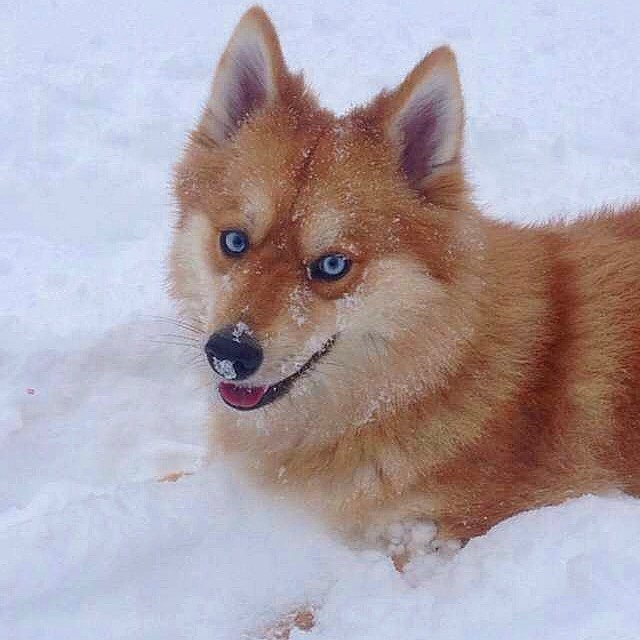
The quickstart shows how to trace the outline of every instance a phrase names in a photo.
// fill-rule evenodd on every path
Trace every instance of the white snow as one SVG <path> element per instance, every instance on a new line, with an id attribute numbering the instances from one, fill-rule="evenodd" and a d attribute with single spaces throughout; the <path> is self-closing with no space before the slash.
<path id="1" fill-rule="evenodd" d="M 248 325 L 241 321 L 235 324 L 232 331 L 232 334 L 234 341 L 239 342 L 242 336 L 246 334 L 250 336 L 253 335 Z"/>
<path id="2" fill-rule="evenodd" d="M 213 357 L 213 364 L 217 372 L 227 380 L 231 380 L 236 379 L 237 375 L 233 361 L 225 359 L 221 360 Z"/>
<path id="3" fill-rule="evenodd" d="M 3 68 L 0 86 L 0 452 L 0 638 L 16 640 L 51 638 L 231 640 L 309 602 L 317 606 L 317 626 L 310 632 L 294 631 L 292 638 L 367 640 L 539 639 L 634 640 L 640 637 L 640 501 L 625 496 L 587 497 L 514 517 L 457 552 L 447 549 L 417 558 L 402 577 L 380 552 L 351 550 L 308 516 L 253 490 L 220 460 L 207 461 L 206 409 L 215 385 L 203 388 L 195 370 L 205 365 L 201 344 L 168 320 L 173 314 L 163 292 L 165 255 L 173 206 L 167 186 L 171 167 L 209 89 L 211 72 L 244 6 L 230 0 L 145 1 L 8 0 L 0 25 Z M 449 42 L 458 55 L 466 103 L 468 167 L 480 201 L 495 215 L 528 221 L 637 197 L 640 191 L 639 5 L 628 1 L 452 0 L 444 5 L 421 2 L 292 2 L 267 2 L 292 68 L 303 67 L 325 104 L 340 111 L 399 81 L 429 48 Z M 175 482 L 155 482 L 176 470 L 189 473 Z"/>

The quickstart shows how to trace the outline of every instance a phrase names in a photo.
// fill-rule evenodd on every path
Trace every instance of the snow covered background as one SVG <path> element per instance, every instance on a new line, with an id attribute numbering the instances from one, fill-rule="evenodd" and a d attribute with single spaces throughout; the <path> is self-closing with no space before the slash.
<path id="1" fill-rule="evenodd" d="M 235 1 L 7 0 L 0 27 L 0 639 L 90 638 L 233 640 L 303 603 L 319 606 L 317 628 L 291 637 L 321 640 L 438 640 L 469 639 L 637 640 L 640 636 L 640 501 L 623 496 L 589 497 L 512 518 L 451 557 L 431 557 L 415 563 L 404 578 L 378 553 L 351 551 L 316 523 L 249 488 L 219 461 L 207 465 L 203 419 L 212 389 L 201 387 L 188 349 L 164 343 L 175 330 L 155 316 L 172 316 L 161 285 L 172 207 L 167 185 L 171 166 L 207 92 L 212 69 L 245 5 Z M 492 214 L 528 221 L 640 196 L 640 4 L 628 0 L 590 1 L 520 0 L 503 3 L 481 0 L 434 2 L 267 1 L 292 68 L 303 68 L 326 105 L 341 111 L 399 80 L 428 49 L 447 41 L 457 50 L 467 105 L 467 158 L 479 200 Z M 196 472 L 175 483 L 156 483 L 156 479 L 176 469 Z"/>

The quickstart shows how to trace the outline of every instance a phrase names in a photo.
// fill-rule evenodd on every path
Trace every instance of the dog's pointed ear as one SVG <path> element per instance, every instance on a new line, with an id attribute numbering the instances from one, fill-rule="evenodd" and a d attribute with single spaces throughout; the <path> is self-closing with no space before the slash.
<path id="1" fill-rule="evenodd" d="M 419 189 L 430 175 L 439 169 L 458 161 L 461 155 L 463 134 L 463 102 L 455 56 L 449 47 L 440 47 L 429 54 L 414 68 L 390 97 L 385 124 L 386 132 L 392 143 L 397 148 L 400 165 L 411 185 Z"/>
<path id="2" fill-rule="evenodd" d="M 201 122 L 201 129 L 214 143 L 221 144 L 233 136 L 244 122 L 260 109 L 276 101 L 278 97 L 280 81 L 287 73 L 286 67 L 277 35 L 274 27 L 264 10 L 258 6 L 254 6 L 244 14 L 236 27 L 216 69 L 210 93 Z"/>

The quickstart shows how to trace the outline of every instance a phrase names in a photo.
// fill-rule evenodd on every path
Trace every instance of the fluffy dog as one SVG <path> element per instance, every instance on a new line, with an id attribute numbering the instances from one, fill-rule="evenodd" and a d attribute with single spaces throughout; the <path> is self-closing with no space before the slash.
<path id="1" fill-rule="evenodd" d="M 440 538 L 469 538 L 515 513 L 583 493 L 613 489 L 640 494 L 640 208 L 605 209 L 570 222 L 523 228 L 487 218 L 474 204 L 462 167 L 463 103 L 454 54 L 445 46 L 428 54 L 394 91 L 383 91 L 368 104 L 338 118 L 320 106 L 301 76 L 288 71 L 274 28 L 265 13 L 256 6 L 243 15 L 219 63 L 206 107 L 176 168 L 174 187 L 180 209 L 170 260 L 170 287 L 184 318 L 201 332 L 204 354 L 212 368 L 221 401 L 212 404 L 211 426 L 216 449 L 236 458 L 263 486 L 288 495 L 323 515 L 347 534 L 361 538 L 399 522 L 435 521 Z"/>

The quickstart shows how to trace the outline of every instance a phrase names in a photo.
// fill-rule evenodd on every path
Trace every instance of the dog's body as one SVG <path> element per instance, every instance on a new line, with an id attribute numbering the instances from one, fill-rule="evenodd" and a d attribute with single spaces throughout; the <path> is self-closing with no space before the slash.
<path id="1" fill-rule="evenodd" d="M 520 511 L 583 493 L 617 489 L 640 495 L 640 207 L 601 212 L 573 222 L 524 229 L 485 218 L 472 203 L 461 165 L 462 103 L 453 54 L 442 47 L 423 60 L 397 89 L 339 119 L 319 107 L 300 78 L 287 72 L 274 29 L 261 9 L 251 9 L 241 21 L 219 65 L 208 106 L 177 169 L 175 186 L 180 212 L 171 259 L 171 288 L 186 318 L 219 338 L 206 344 L 208 360 L 225 381 L 220 386 L 222 401 L 212 407 L 214 447 L 236 457 L 260 482 L 310 505 L 350 533 L 365 537 L 368 529 L 397 521 L 433 519 L 441 537 L 467 538 Z M 227 355 L 235 342 L 243 347 L 243 356 Z"/>

